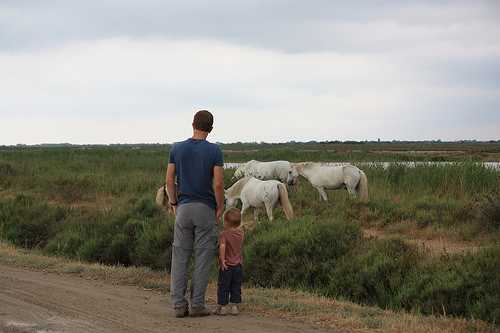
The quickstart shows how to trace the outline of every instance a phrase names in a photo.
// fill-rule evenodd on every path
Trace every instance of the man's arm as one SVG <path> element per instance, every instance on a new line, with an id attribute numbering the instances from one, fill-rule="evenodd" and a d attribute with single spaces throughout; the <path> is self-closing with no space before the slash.
<path id="1" fill-rule="evenodd" d="M 173 163 L 169 163 L 167 169 L 166 176 L 166 180 L 167 192 L 169 200 L 169 203 L 173 204 L 177 204 L 177 190 L 175 180 L 175 164 Z M 173 206 L 174 213 L 175 215 L 175 206 Z"/>
<path id="2" fill-rule="evenodd" d="M 213 184 L 215 197 L 216 199 L 217 207 L 216 211 L 217 223 L 219 223 L 223 213 L 224 209 L 224 182 L 223 167 L 221 166 L 214 166 L 214 179 Z"/>

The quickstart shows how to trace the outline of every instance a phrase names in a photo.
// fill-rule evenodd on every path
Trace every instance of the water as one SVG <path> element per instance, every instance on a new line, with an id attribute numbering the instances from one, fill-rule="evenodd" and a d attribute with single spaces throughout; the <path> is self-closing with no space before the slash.
<path id="1" fill-rule="evenodd" d="M 353 164 L 361 167 L 365 166 L 372 167 L 381 167 L 385 169 L 394 164 L 403 165 L 407 167 L 428 166 L 435 166 L 456 165 L 462 162 L 430 162 L 416 161 L 394 162 L 375 162 L 353 162 L 355 163 L 347 162 L 321 162 L 324 164 L 338 166 L 349 164 Z M 500 162 L 478 162 L 478 164 L 482 164 L 484 167 L 498 171 L 500 171 Z M 229 169 L 235 169 L 244 163 L 237 163 L 229 162 L 224 164 L 224 168 Z"/>

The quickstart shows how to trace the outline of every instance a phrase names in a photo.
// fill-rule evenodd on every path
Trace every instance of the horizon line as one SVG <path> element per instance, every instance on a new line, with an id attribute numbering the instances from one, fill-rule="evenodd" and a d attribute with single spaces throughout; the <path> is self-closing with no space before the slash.
<path id="1" fill-rule="evenodd" d="M 295 140 L 280 142 L 252 141 L 219 142 L 219 141 L 213 143 L 224 145 L 233 145 L 237 144 L 248 145 L 267 145 L 294 144 L 355 144 L 378 143 L 500 143 L 500 139 L 493 139 L 485 140 L 471 139 L 449 140 L 434 139 L 414 140 L 399 140 L 394 139 L 390 140 L 323 140 L 295 141 Z M 60 142 L 58 143 L 46 143 L 26 144 L 22 143 L 12 144 L 0 144 L 0 147 L 34 147 L 65 146 L 131 146 L 138 145 L 145 146 L 150 145 L 152 146 L 171 145 L 176 142 L 166 142 L 162 143 L 158 142 L 146 142 L 124 143 L 76 143 Z"/>

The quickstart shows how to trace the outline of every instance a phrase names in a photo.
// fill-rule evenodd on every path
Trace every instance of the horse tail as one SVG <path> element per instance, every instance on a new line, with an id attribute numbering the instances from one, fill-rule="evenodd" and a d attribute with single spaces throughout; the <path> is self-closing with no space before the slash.
<path id="1" fill-rule="evenodd" d="M 155 201 L 158 206 L 167 210 L 168 213 L 173 213 L 173 209 L 169 202 L 166 183 L 165 185 L 164 185 L 158 189 Z"/>
<path id="2" fill-rule="evenodd" d="M 289 220 L 293 219 L 294 215 L 293 209 L 289 200 L 288 196 L 288 192 L 285 185 L 279 182 L 278 186 L 280 203 L 287 219 L 288 220 Z"/>
<path id="3" fill-rule="evenodd" d="M 166 192 L 166 185 L 165 185 L 161 187 L 160 187 L 157 192 L 155 201 L 158 206 L 163 207 L 165 206 Z"/>
<path id="4" fill-rule="evenodd" d="M 356 189 L 359 197 L 362 202 L 367 203 L 368 201 L 368 181 L 365 173 L 361 170 L 359 170 L 360 175 L 360 179 Z"/>

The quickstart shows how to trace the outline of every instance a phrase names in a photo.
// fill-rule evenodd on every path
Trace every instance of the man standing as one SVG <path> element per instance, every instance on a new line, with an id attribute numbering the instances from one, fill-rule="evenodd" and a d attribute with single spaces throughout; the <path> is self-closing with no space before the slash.
<path id="1" fill-rule="evenodd" d="M 211 314 L 205 305 L 205 294 L 208 282 L 208 275 L 216 250 L 217 232 L 215 224 L 219 222 L 223 213 L 224 207 L 223 154 L 216 144 L 209 143 L 206 139 L 213 127 L 213 116 L 209 111 L 201 110 L 196 113 L 192 124 L 193 130 L 193 136 L 187 140 L 174 144 L 171 151 L 167 170 L 166 179 L 169 201 L 173 208 L 175 216 L 174 239 L 172 249 L 171 278 L 171 297 L 176 317 L 195 316 L 205 316 Z M 192 277 L 190 301 L 191 305 L 190 312 L 186 298 L 189 259 L 194 251 L 194 269 Z"/>

